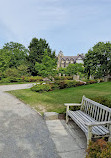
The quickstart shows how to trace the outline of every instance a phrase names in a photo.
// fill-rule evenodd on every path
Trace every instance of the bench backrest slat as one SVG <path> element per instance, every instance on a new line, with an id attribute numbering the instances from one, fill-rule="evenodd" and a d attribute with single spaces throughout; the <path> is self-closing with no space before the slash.
<path id="1" fill-rule="evenodd" d="M 92 99 L 89 99 L 84 96 L 83 96 L 81 104 L 81 111 L 82 111 L 87 114 L 89 115 L 97 121 L 111 121 L 111 108 L 109 108 L 101 104 L 91 100 Z"/>

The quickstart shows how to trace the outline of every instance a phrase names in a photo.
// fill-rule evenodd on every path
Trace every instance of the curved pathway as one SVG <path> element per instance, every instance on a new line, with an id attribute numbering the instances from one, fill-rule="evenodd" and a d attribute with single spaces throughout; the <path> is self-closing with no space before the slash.
<path id="1" fill-rule="evenodd" d="M 21 84 L 19 85 L 8 85 L 0 86 L 0 158 L 59 158 L 58 154 L 57 153 L 56 148 L 51 138 L 47 127 L 45 122 L 40 115 L 28 106 L 13 96 L 5 92 L 6 91 L 20 89 L 30 88 L 33 84 Z"/>

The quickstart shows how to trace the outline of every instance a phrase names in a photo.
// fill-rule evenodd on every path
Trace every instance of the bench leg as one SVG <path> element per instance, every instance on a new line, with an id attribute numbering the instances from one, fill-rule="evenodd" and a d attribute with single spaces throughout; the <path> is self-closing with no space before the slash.
<path id="1" fill-rule="evenodd" d="M 66 111 L 66 123 L 68 123 L 69 119 L 68 114 L 67 114 L 69 110 L 69 106 L 68 104 Z"/>
<path id="2" fill-rule="evenodd" d="M 108 139 L 109 142 L 111 142 L 111 124 L 109 127 L 110 135 Z"/>
<path id="3" fill-rule="evenodd" d="M 92 126 L 88 126 L 88 132 L 87 143 L 87 147 L 88 147 L 90 140 L 91 142 L 92 134 Z"/>
<path id="4" fill-rule="evenodd" d="M 68 123 L 69 119 L 67 112 L 66 115 L 66 123 Z"/>

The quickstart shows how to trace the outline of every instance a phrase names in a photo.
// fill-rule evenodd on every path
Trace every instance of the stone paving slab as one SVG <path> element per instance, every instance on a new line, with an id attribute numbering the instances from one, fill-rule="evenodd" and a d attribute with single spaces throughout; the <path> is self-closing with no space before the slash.
<path id="1" fill-rule="evenodd" d="M 62 157 L 60 158 L 85 158 L 85 153 L 84 155 L 85 151 L 86 150 L 82 149 L 80 150 L 73 151 L 61 153 L 58 154 Z"/>
<path id="2" fill-rule="evenodd" d="M 58 113 L 54 112 L 45 112 L 44 115 L 44 119 L 47 120 L 53 120 L 58 119 Z"/>
<path id="3" fill-rule="evenodd" d="M 87 143 L 86 138 L 84 134 L 77 125 L 72 122 L 69 121 L 69 124 L 67 124 L 66 125 L 65 120 L 46 120 L 46 123 L 51 134 L 51 136 L 56 146 L 57 150 L 57 151 L 61 157 L 62 158 L 85 158 L 86 143 L 86 141 Z"/>

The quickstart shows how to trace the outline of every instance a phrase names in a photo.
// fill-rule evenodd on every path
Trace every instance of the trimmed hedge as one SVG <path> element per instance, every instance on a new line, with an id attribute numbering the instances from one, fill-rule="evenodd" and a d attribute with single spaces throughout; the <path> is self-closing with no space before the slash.
<path id="1" fill-rule="evenodd" d="M 32 87 L 31 88 L 32 91 L 39 92 L 47 92 L 51 90 L 51 86 L 49 84 L 45 84 L 39 85 L 41 84 L 37 84 Z"/>
<path id="2" fill-rule="evenodd" d="M 21 78 L 13 77 L 2 78 L 0 81 L 0 83 L 6 83 L 19 82 L 36 82 L 43 81 L 43 78 L 40 76 L 29 76 L 31 77 L 22 76 Z"/>
<path id="3" fill-rule="evenodd" d="M 51 90 L 55 90 L 60 89 L 59 85 L 54 83 L 49 83 L 51 87 Z"/>
<path id="4" fill-rule="evenodd" d="M 111 108 L 111 100 L 103 96 L 97 96 L 99 97 L 90 98 L 90 99 L 95 101 L 108 107 Z"/>
<path id="5" fill-rule="evenodd" d="M 32 76 L 28 77 L 22 76 L 22 80 L 26 82 L 34 82 L 43 81 L 43 77 L 39 76 Z"/>
<path id="6" fill-rule="evenodd" d="M 2 78 L 0 81 L 0 83 L 8 83 L 19 82 L 23 82 L 22 78 L 10 77 L 6 78 Z"/>
<path id="7" fill-rule="evenodd" d="M 69 88 L 79 86 L 84 85 L 84 83 L 79 81 L 77 81 L 71 80 L 73 81 L 69 80 L 65 80 L 63 81 L 57 80 L 59 81 L 54 82 L 59 85 L 60 89 Z"/>
<path id="8" fill-rule="evenodd" d="M 57 76 L 53 78 L 56 80 L 73 80 L 73 77 L 71 76 Z"/>

